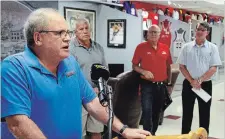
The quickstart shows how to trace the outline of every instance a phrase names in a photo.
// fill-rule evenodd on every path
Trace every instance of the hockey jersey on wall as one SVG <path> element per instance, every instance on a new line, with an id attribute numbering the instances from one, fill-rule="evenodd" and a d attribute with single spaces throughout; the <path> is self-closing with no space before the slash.
<path id="1" fill-rule="evenodd" d="M 177 10 L 173 10 L 173 15 L 172 15 L 175 20 L 179 20 L 179 12 Z"/>
<path id="2" fill-rule="evenodd" d="M 171 44 L 172 35 L 171 34 L 171 22 L 167 19 L 163 20 L 165 21 L 160 22 L 161 31 L 160 36 L 159 42 L 165 44 L 170 48 Z"/>
<path id="3" fill-rule="evenodd" d="M 158 9 L 157 13 L 160 15 L 164 15 L 164 11 L 163 13 L 162 9 Z"/>
<path id="4" fill-rule="evenodd" d="M 143 30 L 148 30 L 148 29 L 152 23 L 151 22 L 148 18 L 149 14 L 147 11 L 142 11 L 143 23 Z"/>
<path id="5" fill-rule="evenodd" d="M 135 5 L 130 1 L 124 1 L 123 5 L 124 9 L 126 12 L 127 13 L 132 15 L 137 16 Z"/>
<path id="6" fill-rule="evenodd" d="M 181 28 L 179 28 L 179 29 L 175 31 L 175 38 L 173 42 L 173 55 L 174 57 L 178 57 L 180 53 L 181 49 L 184 43 L 185 44 L 186 43 L 185 36 L 186 31 Z"/>
<path id="7" fill-rule="evenodd" d="M 142 11 L 143 23 L 143 30 L 148 30 L 149 27 L 154 24 L 157 25 L 158 25 L 158 14 L 154 13 L 155 12 Z"/>
<path id="8" fill-rule="evenodd" d="M 149 12 L 148 19 L 150 19 L 152 23 L 153 26 L 153 24 L 158 25 L 158 18 L 159 18 L 157 13 L 151 12 Z"/>

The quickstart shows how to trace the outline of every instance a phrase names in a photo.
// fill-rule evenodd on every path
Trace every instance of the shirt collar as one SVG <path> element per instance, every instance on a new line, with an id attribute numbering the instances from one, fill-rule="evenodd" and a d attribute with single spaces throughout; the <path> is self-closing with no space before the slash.
<path id="1" fill-rule="evenodd" d="M 208 47 L 208 41 L 206 39 L 202 47 Z M 194 42 L 194 46 L 196 46 L 197 48 L 196 39 Z"/>
<path id="2" fill-rule="evenodd" d="M 160 49 L 161 47 L 161 43 L 159 42 L 157 42 L 157 47 L 158 48 L 154 49 L 149 41 L 147 41 L 145 42 L 149 45 L 146 45 L 146 46 L 153 50 L 155 50 L 155 51 Z M 149 46 L 150 46 L 151 47 L 149 47 Z"/>
<path id="3" fill-rule="evenodd" d="M 76 48 L 77 47 L 81 47 L 88 50 L 88 49 L 92 49 L 95 48 L 96 44 L 95 42 L 90 39 L 91 47 L 89 48 L 87 48 L 79 43 L 79 41 L 75 38 L 77 37 L 74 37 L 73 42 Z"/>
<path id="4" fill-rule="evenodd" d="M 35 54 L 29 47 L 25 46 L 25 58 L 27 62 L 28 66 L 39 69 L 42 73 L 48 74 L 52 74 L 51 72 L 47 70 L 44 66 L 41 65 L 36 55 Z M 61 74 L 66 72 L 68 70 L 67 67 L 68 67 L 67 64 L 68 64 L 65 59 L 63 60 L 59 63 L 58 70 L 58 72 L 57 73 Z"/>
<path id="5" fill-rule="evenodd" d="M 25 57 L 25 58 L 27 62 L 28 66 L 40 69 L 41 67 L 41 65 L 37 57 L 31 49 L 27 46 L 25 46 L 25 51 L 24 49 Z"/>

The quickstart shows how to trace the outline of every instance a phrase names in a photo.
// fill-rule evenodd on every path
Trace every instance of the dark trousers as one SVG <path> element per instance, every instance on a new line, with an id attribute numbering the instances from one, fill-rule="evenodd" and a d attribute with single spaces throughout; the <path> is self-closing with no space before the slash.
<path id="1" fill-rule="evenodd" d="M 164 100 L 164 96 L 166 88 L 167 87 L 163 84 L 157 84 L 144 80 L 142 80 L 141 83 L 141 99 L 143 124 L 143 129 L 148 131 L 151 132 L 152 135 L 155 135 L 156 132 L 159 124 L 160 113 L 162 110 L 162 108 Z"/>
<path id="2" fill-rule="evenodd" d="M 183 113 L 182 122 L 182 134 L 186 134 L 190 132 L 191 130 L 192 121 L 193 117 L 193 110 L 196 97 L 198 101 L 199 111 L 199 123 L 200 127 L 202 127 L 206 129 L 209 134 L 210 113 L 211 101 L 213 99 L 210 99 L 207 103 L 198 96 L 191 90 L 192 88 L 192 87 L 188 81 L 188 80 L 185 79 L 183 83 L 182 98 Z M 203 90 L 205 90 L 211 97 L 212 95 L 212 82 L 210 81 L 206 81 L 208 82 L 203 82 L 201 86 Z"/>

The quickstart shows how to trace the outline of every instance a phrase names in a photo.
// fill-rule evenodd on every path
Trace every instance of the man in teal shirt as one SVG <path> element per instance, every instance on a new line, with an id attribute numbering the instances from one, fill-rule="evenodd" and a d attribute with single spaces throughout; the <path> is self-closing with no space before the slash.
<path id="1" fill-rule="evenodd" d="M 13 138 L 10 132 L 17 138 L 30 139 L 57 139 L 61 138 L 72 139 L 78 139 L 82 137 L 81 132 L 81 104 L 85 107 L 89 113 L 93 115 L 96 119 L 106 124 L 108 119 L 108 115 L 104 108 L 100 105 L 99 101 L 95 94 L 83 75 L 74 57 L 69 55 L 69 50 L 70 32 L 63 16 L 60 15 L 56 10 L 48 8 L 42 8 L 34 11 L 30 14 L 24 26 L 24 32 L 27 42 L 27 47 L 24 52 L 6 58 L 2 63 L 1 71 L 2 75 L 1 79 L 2 83 L 1 94 L 1 120 L 2 133 L 1 137 L 8 139 Z M 127 128 L 115 117 L 113 124 L 113 130 L 119 133 L 120 132 L 125 138 L 144 138 L 150 133 L 142 130 Z"/>

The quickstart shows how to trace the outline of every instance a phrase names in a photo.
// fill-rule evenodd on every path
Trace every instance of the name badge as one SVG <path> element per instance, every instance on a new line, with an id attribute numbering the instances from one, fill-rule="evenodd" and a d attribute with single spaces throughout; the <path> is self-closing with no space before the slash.
<path id="1" fill-rule="evenodd" d="M 66 76 L 69 77 L 75 74 L 75 71 L 68 71 L 70 72 L 66 72 Z"/>

